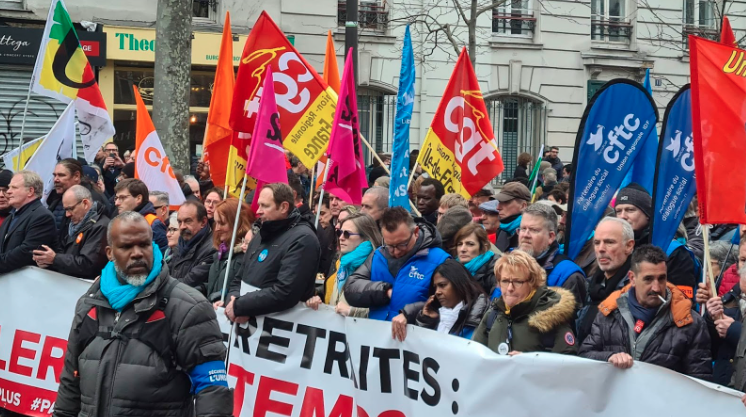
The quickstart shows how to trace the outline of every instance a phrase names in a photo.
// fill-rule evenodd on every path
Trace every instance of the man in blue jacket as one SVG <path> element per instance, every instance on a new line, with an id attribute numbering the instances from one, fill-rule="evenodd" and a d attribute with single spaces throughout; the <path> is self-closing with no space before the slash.
<path id="1" fill-rule="evenodd" d="M 412 218 L 406 210 L 400 207 L 386 208 L 380 220 L 384 244 L 377 249 L 373 257 L 368 260 L 350 276 L 344 290 L 347 301 L 351 306 L 370 309 L 369 318 L 378 320 L 391 321 L 407 304 L 428 300 L 433 271 L 450 256 L 441 249 L 441 238 L 434 226 L 421 218 Z"/>

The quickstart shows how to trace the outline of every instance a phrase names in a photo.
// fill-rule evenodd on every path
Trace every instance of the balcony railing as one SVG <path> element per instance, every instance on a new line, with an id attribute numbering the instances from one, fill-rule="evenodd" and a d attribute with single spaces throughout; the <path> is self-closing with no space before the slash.
<path id="1" fill-rule="evenodd" d="M 384 2 L 368 2 L 360 1 L 358 8 L 358 23 L 360 29 L 382 32 L 386 32 L 389 17 L 389 13 Z M 347 9 L 346 1 L 338 1 L 338 27 L 344 27 L 347 20 Z"/>
<path id="2" fill-rule="evenodd" d="M 711 27 L 693 25 L 689 24 L 685 24 L 683 28 L 682 35 L 682 41 L 684 49 L 689 49 L 688 39 L 689 41 L 689 34 L 694 35 L 708 39 L 717 41 L 719 37 L 718 32 L 715 28 Z"/>
<path id="3" fill-rule="evenodd" d="M 600 18 L 594 17 L 591 22 L 591 30 L 592 40 L 612 42 L 622 42 L 627 43 L 631 40 L 632 24 L 619 18 L 612 17 L 610 18 Z"/>
<path id="4" fill-rule="evenodd" d="M 493 10 L 492 31 L 494 33 L 500 34 L 523 35 L 528 35 L 533 34 L 536 22 L 536 19 L 531 11 L 517 10 L 507 11 L 497 8 Z"/>

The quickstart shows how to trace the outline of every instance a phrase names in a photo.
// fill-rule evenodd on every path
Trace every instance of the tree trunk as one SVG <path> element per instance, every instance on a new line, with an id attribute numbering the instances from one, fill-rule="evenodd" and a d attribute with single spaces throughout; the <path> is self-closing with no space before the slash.
<path id="1" fill-rule="evenodd" d="M 471 0 L 470 9 L 470 20 L 467 24 L 468 28 L 468 51 L 473 68 L 476 67 L 476 61 L 477 53 L 476 49 L 477 45 L 476 35 L 477 19 L 477 10 L 478 0 Z"/>
<path id="2" fill-rule="evenodd" d="M 188 0 L 158 0 L 157 10 L 155 66 L 154 83 L 153 116 L 154 124 L 173 168 L 178 168 L 185 172 L 189 172 L 190 162 L 189 107 L 191 76 L 191 40 L 192 2 Z"/>

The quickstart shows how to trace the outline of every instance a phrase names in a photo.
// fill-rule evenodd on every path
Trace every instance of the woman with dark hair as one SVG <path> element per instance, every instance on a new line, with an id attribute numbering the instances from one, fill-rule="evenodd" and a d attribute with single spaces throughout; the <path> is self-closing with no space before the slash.
<path id="1" fill-rule="evenodd" d="M 528 171 L 528 167 L 531 162 L 532 158 L 529 153 L 523 152 L 518 157 L 517 161 L 517 165 L 514 171 L 513 177 L 514 179 L 521 178 L 529 179 Z"/>
<path id="2" fill-rule="evenodd" d="M 495 263 L 500 256 L 495 247 L 493 252 L 493 246 L 489 240 L 486 232 L 482 226 L 471 222 L 459 230 L 456 234 L 453 240 L 455 244 L 452 251 L 452 255 L 463 265 L 487 294 L 491 294 L 496 285 L 494 270 Z"/>
<path id="3" fill-rule="evenodd" d="M 228 263 L 229 247 L 232 238 L 238 205 L 238 199 L 230 198 L 217 203 L 214 214 L 213 246 L 217 251 L 209 271 L 206 292 L 207 299 L 218 307 L 223 305 L 223 288 L 227 292 L 230 284 L 224 285 L 226 269 Z M 237 271 L 241 269 L 244 251 L 244 247 L 241 243 L 243 238 L 251 228 L 254 221 L 254 215 L 251 209 L 246 203 L 242 203 L 233 255 L 231 263 L 230 271 Z M 231 273 L 231 277 L 240 277 L 236 273 Z"/>
<path id="4" fill-rule="evenodd" d="M 455 260 L 449 258 L 434 270 L 432 281 L 432 294 L 426 302 L 407 305 L 402 312 L 392 320 L 392 337 L 403 342 L 406 336 L 406 325 L 411 317 L 415 316 L 415 324 L 418 326 L 469 339 L 480 322 L 489 305 L 487 297 L 462 264 Z"/>
<path id="5" fill-rule="evenodd" d="M 211 228 L 214 228 L 214 215 L 217 205 L 225 199 L 224 197 L 223 190 L 216 188 L 211 188 L 204 194 L 204 198 L 203 203 L 206 209 L 207 213 L 208 221 Z"/>

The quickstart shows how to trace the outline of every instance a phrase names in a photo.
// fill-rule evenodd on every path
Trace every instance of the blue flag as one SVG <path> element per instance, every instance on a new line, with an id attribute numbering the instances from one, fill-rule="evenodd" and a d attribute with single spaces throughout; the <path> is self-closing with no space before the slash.
<path id="1" fill-rule="evenodd" d="M 414 58 L 409 26 L 405 30 L 400 77 L 394 131 L 393 149 L 389 195 L 389 207 L 401 206 L 409 211 L 410 207 L 407 186 L 409 176 L 409 166 L 410 146 L 409 141 L 410 125 L 413 109 L 415 92 L 414 88 L 415 76 Z"/>
<path id="2" fill-rule="evenodd" d="M 657 154 L 657 159 L 654 190 L 653 194 L 654 210 L 652 221 L 652 244 L 665 249 L 671 242 L 679 225 L 683 218 L 696 190 L 694 156 L 693 146 L 691 100 L 690 86 L 686 85 L 677 93 L 668 105 L 664 116 L 662 136 Z"/>
<path id="3" fill-rule="evenodd" d="M 576 258 L 593 231 L 616 191 L 630 168 L 630 162 L 635 160 L 641 150 L 640 145 L 643 139 L 648 137 L 654 128 L 658 118 L 656 109 L 651 97 L 638 82 L 624 79 L 617 79 L 609 82 L 595 94 L 585 110 L 576 139 L 573 167 L 578 167 L 571 182 L 569 209 L 571 214 L 568 219 L 566 237 L 567 254 L 571 260 Z"/>
<path id="4" fill-rule="evenodd" d="M 630 170 L 619 188 L 623 188 L 632 183 L 637 183 L 644 187 L 652 195 L 655 170 L 655 165 L 659 142 L 658 139 L 657 127 L 654 127 L 651 131 L 650 135 L 645 139 L 641 146 L 641 150 L 634 162 L 631 166 Z M 643 85 L 652 98 L 652 88 L 650 82 L 650 69 L 646 69 L 646 74 L 644 80 Z"/>

